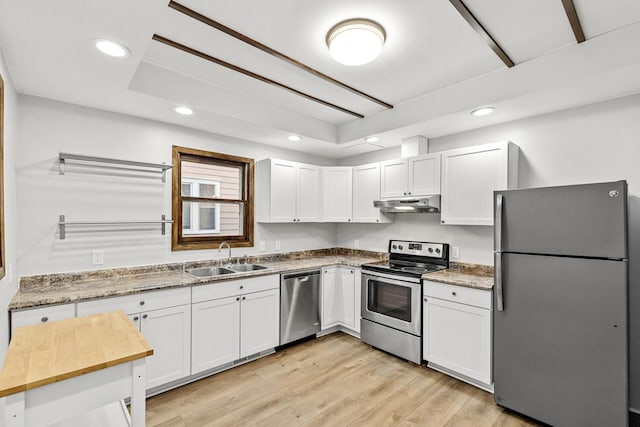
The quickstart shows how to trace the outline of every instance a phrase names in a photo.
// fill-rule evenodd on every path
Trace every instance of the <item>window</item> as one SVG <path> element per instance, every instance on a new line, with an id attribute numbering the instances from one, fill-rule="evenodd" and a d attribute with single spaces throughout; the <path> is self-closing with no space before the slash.
<path id="1" fill-rule="evenodd" d="M 4 139 L 4 82 L 0 74 L 0 280 L 5 276 L 5 246 L 4 209 L 4 173 L 3 169 L 4 159 Z"/>
<path id="2" fill-rule="evenodd" d="M 232 246 L 237 247 L 253 246 L 253 182 L 254 160 L 246 158 L 174 146 L 173 151 L 173 205 L 172 250 L 181 250 L 217 248 L 221 242 L 226 241 Z"/>

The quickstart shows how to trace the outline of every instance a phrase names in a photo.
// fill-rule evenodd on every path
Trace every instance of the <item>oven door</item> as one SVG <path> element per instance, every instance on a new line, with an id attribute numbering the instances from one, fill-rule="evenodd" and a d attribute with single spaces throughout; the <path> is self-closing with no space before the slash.
<path id="1" fill-rule="evenodd" d="M 418 336 L 421 336 L 421 282 L 409 282 L 387 274 L 372 273 L 367 271 L 362 273 L 362 301 L 361 310 L 362 318 L 402 331 Z"/>

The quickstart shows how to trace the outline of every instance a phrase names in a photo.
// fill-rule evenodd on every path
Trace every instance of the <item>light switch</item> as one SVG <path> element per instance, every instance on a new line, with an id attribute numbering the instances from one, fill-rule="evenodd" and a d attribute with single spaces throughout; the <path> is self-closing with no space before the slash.
<path id="1" fill-rule="evenodd" d="M 455 246 L 452 246 L 451 249 L 451 258 L 456 258 L 456 259 L 460 257 L 460 248 Z"/>
<path id="2" fill-rule="evenodd" d="M 104 250 L 93 250 L 92 253 L 92 265 L 103 265 L 104 263 Z"/>

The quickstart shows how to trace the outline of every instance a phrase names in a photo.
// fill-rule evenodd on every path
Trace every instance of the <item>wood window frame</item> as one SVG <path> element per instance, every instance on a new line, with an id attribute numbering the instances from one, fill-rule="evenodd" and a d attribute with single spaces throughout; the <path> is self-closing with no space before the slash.
<path id="1" fill-rule="evenodd" d="M 4 201 L 4 141 L 4 116 L 5 112 L 4 103 L 4 80 L 0 74 L 0 279 L 5 277 L 6 270 L 5 259 L 5 224 Z"/>
<path id="2" fill-rule="evenodd" d="M 254 243 L 254 180 L 255 164 L 254 159 L 213 152 L 185 147 L 172 146 L 172 160 L 173 164 L 172 175 L 172 251 L 187 250 L 217 249 L 223 241 L 228 243 L 232 247 L 252 247 Z M 183 225 L 182 210 L 183 201 L 206 202 L 211 202 L 211 199 L 204 199 L 196 197 L 188 197 L 182 196 L 181 186 L 182 170 L 182 161 L 186 161 L 205 164 L 217 164 L 242 168 L 242 195 L 240 204 L 243 205 L 243 235 L 200 236 L 182 235 L 182 229 Z M 219 202 L 230 202 L 237 203 L 237 200 L 229 200 L 220 198 Z"/>

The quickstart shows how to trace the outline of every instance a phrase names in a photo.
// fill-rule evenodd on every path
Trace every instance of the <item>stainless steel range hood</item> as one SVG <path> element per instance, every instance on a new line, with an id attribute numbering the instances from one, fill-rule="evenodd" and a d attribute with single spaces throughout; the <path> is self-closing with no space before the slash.
<path id="1" fill-rule="evenodd" d="M 433 195 L 431 196 L 427 196 L 386 200 L 374 201 L 374 207 L 380 208 L 380 211 L 384 213 L 440 213 L 440 195 Z"/>

